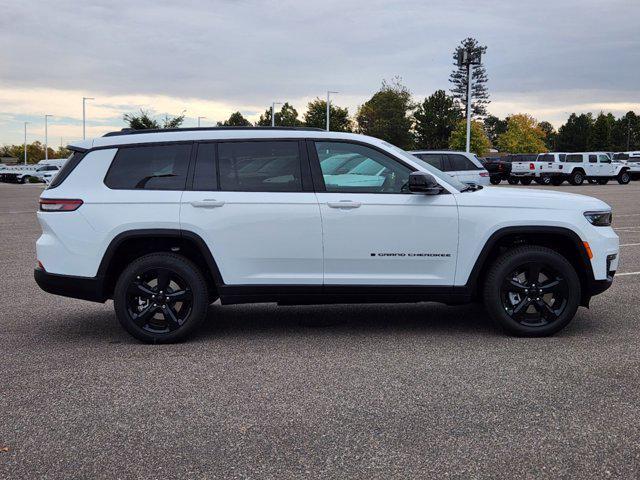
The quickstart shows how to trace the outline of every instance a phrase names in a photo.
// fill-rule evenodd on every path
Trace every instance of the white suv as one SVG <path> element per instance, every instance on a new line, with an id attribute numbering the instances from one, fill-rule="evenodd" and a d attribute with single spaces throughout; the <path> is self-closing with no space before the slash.
<path id="1" fill-rule="evenodd" d="M 458 151 L 442 151 L 420 150 L 408 152 L 410 153 L 463 183 L 481 185 L 485 186 L 490 184 L 490 175 L 481 162 L 474 154 Z"/>
<path id="2" fill-rule="evenodd" d="M 579 305 L 587 306 L 591 297 L 609 288 L 618 265 L 618 238 L 611 227 L 611 207 L 596 198 L 554 192 L 471 186 L 463 184 L 404 151 L 384 141 L 365 136 L 308 129 L 249 128 L 245 127 L 159 131 L 125 131 L 69 146 L 75 152 L 41 196 L 38 216 L 43 232 L 37 243 L 36 281 L 42 289 L 55 294 L 102 302 L 112 297 L 118 321 L 135 337 L 146 342 L 172 342 L 186 337 L 205 319 L 208 304 L 218 299 L 224 304 L 267 302 L 298 304 L 437 301 L 455 305 L 482 299 L 491 317 L 509 333 L 530 336 L 552 335 L 570 322 Z M 342 162 L 352 162 L 347 169 L 341 169 Z"/>

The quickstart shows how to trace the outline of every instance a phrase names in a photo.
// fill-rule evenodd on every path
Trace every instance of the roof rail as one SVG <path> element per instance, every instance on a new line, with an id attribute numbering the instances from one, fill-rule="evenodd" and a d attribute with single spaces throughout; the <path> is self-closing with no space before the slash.
<path id="1" fill-rule="evenodd" d="M 324 129 L 312 127 L 286 127 L 278 126 L 274 127 L 268 126 L 220 126 L 218 127 L 199 127 L 179 128 L 157 129 L 138 129 L 124 128 L 119 131 L 109 132 L 103 135 L 103 137 L 152 133 L 178 132 L 201 131 L 234 130 L 279 130 L 288 131 L 292 130 L 303 131 L 325 131 Z"/>

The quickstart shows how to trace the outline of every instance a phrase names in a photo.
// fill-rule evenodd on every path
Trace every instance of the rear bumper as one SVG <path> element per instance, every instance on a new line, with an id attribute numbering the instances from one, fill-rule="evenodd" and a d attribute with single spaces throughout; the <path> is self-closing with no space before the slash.
<path id="1" fill-rule="evenodd" d="M 46 292 L 57 295 L 103 303 L 106 300 L 103 288 L 103 282 L 101 277 L 81 277 L 49 273 L 37 267 L 34 271 L 34 278 L 39 287 Z"/>

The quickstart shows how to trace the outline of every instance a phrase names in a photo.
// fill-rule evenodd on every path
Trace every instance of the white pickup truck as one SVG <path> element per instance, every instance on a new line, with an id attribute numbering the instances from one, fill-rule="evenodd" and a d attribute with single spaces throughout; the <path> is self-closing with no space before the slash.
<path id="1" fill-rule="evenodd" d="M 517 162 L 512 165 L 512 175 L 524 175 L 528 171 L 529 175 L 539 179 L 539 183 L 547 184 L 560 185 L 566 180 L 573 185 L 580 185 L 586 180 L 594 181 L 602 186 L 612 180 L 616 180 L 621 184 L 628 184 L 631 179 L 630 167 L 620 162 L 612 161 L 609 155 L 604 152 L 585 152 L 583 153 L 552 153 L 539 155 L 536 162 Z"/>

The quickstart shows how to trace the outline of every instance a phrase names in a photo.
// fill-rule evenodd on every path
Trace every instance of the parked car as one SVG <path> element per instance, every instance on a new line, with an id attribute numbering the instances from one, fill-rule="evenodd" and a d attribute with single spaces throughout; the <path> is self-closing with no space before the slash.
<path id="1" fill-rule="evenodd" d="M 446 173 L 465 184 L 489 185 L 489 174 L 475 154 L 458 151 L 440 151 L 420 150 L 409 152 L 421 160 Z"/>
<path id="2" fill-rule="evenodd" d="M 631 175 L 632 180 L 640 180 L 640 151 L 630 151 L 628 152 L 619 152 L 613 154 L 613 160 L 621 163 L 629 167 L 629 171 Z"/>
<path id="3" fill-rule="evenodd" d="M 512 176 L 519 178 L 523 184 L 530 184 L 530 180 L 525 181 L 525 179 L 529 179 L 533 180 L 537 183 L 545 185 L 553 183 L 559 185 L 563 180 L 559 177 L 555 177 L 556 181 L 552 183 L 552 177 L 545 174 L 552 170 L 555 162 L 564 162 L 566 157 L 566 153 L 553 152 L 538 154 L 533 160 L 521 161 L 516 161 L 512 162 Z M 559 179 L 560 183 L 557 182 Z"/>
<path id="4" fill-rule="evenodd" d="M 482 164 L 488 172 L 490 176 L 490 183 L 493 185 L 497 185 L 501 183 L 501 181 L 506 180 L 510 177 L 511 169 L 511 164 L 503 160 L 503 157 L 486 157 L 481 160 Z"/>
<path id="5" fill-rule="evenodd" d="M 24 183 L 28 182 L 32 175 L 34 174 L 38 167 L 35 165 L 17 165 L 13 166 L 9 166 L 5 168 L 0 171 L 0 182 L 7 183 Z"/>
<path id="6" fill-rule="evenodd" d="M 604 152 L 586 152 L 582 153 L 568 153 L 565 158 L 565 162 L 552 164 L 544 175 L 549 176 L 553 184 L 559 184 L 566 180 L 573 185 L 580 185 L 586 180 L 594 180 L 599 184 L 603 185 L 607 183 L 611 180 L 616 180 L 621 184 L 628 184 L 631 179 L 631 175 L 629 167 L 619 162 L 612 162 L 611 158 Z"/>
<path id="7" fill-rule="evenodd" d="M 387 142 L 367 136 L 310 129 L 241 127 L 224 128 L 118 132 L 69 146 L 74 153 L 41 196 L 38 218 L 43 230 L 36 244 L 37 266 L 33 276 L 40 287 L 50 293 L 101 302 L 112 298 L 117 319 L 130 334 L 144 342 L 165 343 L 187 338 L 203 321 L 210 303 L 220 298 L 222 305 L 263 302 L 298 304 L 435 301 L 453 305 L 482 300 L 490 316 L 509 333 L 526 336 L 551 335 L 569 324 L 580 305 L 588 306 L 591 297 L 611 287 L 618 264 L 619 240 L 611 226 L 611 207 L 596 198 L 545 191 L 482 188 L 468 185 Z M 343 173 L 323 170 L 328 160 L 347 154 L 367 159 L 366 182 L 356 182 L 353 168 Z"/>

